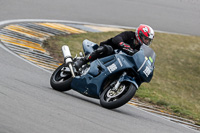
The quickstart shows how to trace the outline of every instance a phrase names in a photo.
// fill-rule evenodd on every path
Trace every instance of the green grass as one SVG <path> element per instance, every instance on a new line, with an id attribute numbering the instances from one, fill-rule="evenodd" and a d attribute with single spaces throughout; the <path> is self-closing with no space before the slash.
<path id="1" fill-rule="evenodd" d="M 154 40 L 151 46 L 155 51 L 157 56 L 156 59 L 154 76 L 152 80 L 149 84 L 145 83 L 141 85 L 140 89 L 137 91 L 136 95 L 141 101 L 146 102 L 160 106 L 166 110 L 176 114 L 176 115 L 191 119 L 195 121 L 198 125 L 200 122 L 200 59 L 200 37 L 194 36 L 188 36 L 171 34 L 161 33 L 156 33 Z M 88 39 L 99 44 L 99 42 L 106 40 L 111 37 L 121 32 L 106 32 L 104 33 L 92 33 L 76 34 L 68 36 L 61 36 L 53 37 L 49 39 L 44 43 L 44 47 L 58 60 L 63 61 L 63 57 L 61 49 L 61 46 L 66 44 L 69 46 L 73 56 L 80 51 L 82 51 L 82 42 L 84 39 Z"/>

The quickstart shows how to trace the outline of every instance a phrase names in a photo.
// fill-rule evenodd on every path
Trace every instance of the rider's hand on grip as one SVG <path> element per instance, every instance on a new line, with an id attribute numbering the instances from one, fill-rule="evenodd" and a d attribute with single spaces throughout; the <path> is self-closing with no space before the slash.
<path id="1" fill-rule="evenodd" d="M 125 48 L 129 49 L 130 47 L 131 49 L 130 45 L 127 44 L 123 42 L 120 42 L 119 45 L 122 49 Z"/>
<path id="2" fill-rule="evenodd" d="M 133 55 L 134 54 L 134 50 L 130 47 L 131 46 L 123 42 L 120 42 L 119 45 L 125 53 L 129 55 Z"/>
<path id="3" fill-rule="evenodd" d="M 128 48 L 123 48 L 123 50 L 126 54 L 131 55 L 133 55 L 135 53 L 133 49 L 132 48 L 126 49 Z"/>

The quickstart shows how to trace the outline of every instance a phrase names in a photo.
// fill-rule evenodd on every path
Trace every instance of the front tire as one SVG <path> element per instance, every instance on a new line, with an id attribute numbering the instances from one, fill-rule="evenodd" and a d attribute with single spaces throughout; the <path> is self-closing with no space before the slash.
<path id="1" fill-rule="evenodd" d="M 50 82 L 52 88 L 58 91 L 67 91 L 71 89 L 70 86 L 72 79 L 73 79 L 71 74 L 70 70 L 65 70 L 70 68 L 64 66 L 64 64 L 63 64 L 57 68 L 54 72 L 51 77 Z"/>
<path id="2" fill-rule="evenodd" d="M 104 90 L 100 96 L 100 104 L 104 107 L 108 109 L 112 109 L 117 108 L 125 104 L 129 101 L 130 101 L 133 96 L 134 96 L 137 89 L 136 88 L 132 83 L 126 82 L 122 82 L 117 90 L 117 93 L 116 91 L 112 92 L 113 91 L 111 87 L 109 86 L 107 86 L 105 90 Z"/>

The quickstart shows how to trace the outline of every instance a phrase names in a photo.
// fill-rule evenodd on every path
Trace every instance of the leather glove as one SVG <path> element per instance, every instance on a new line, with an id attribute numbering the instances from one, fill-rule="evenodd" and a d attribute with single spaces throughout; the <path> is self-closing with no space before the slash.
<path id="1" fill-rule="evenodd" d="M 134 50 L 130 47 L 131 46 L 123 42 L 120 42 L 119 45 L 124 52 L 129 55 L 133 55 L 135 53 Z"/>
<path id="2" fill-rule="evenodd" d="M 131 55 L 133 55 L 135 53 L 133 49 L 132 48 L 130 49 L 123 48 L 123 50 L 126 54 Z"/>

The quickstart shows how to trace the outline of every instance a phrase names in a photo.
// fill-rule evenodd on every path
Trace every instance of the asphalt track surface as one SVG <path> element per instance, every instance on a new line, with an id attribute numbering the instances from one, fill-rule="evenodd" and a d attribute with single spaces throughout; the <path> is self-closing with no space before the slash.
<path id="1" fill-rule="evenodd" d="M 200 0 L 55 0 L 19 0 L 21 1 L 13 0 L 0 0 L 0 21 L 12 19 L 47 19 L 66 20 L 97 23 L 100 24 L 110 24 L 115 25 L 137 27 L 141 23 L 149 24 L 153 29 L 163 31 L 174 32 L 183 34 L 200 35 L 199 24 L 200 26 Z"/>
<path id="2" fill-rule="evenodd" d="M 119 132 L 130 133 L 128 132 L 153 133 L 158 132 L 167 133 L 171 132 L 176 133 L 187 133 L 198 132 L 173 122 L 164 119 L 150 113 L 142 111 L 131 105 L 126 105 L 120 108 L 113 110 L 108 110 L 101 107 L 98 100 L 85 97 L 73 91 L 62 93 L 52 90 L 49 84 L 49 80 L 51 73 L 38 68 L 24 61 L 7 51 L 1 46 L 0 49 L 0 118 L 0 132 L 5 133 L 38 133 L 45 132 L 52 133 L 69 132 L 80 133 L 93 132 L 98 133 L 102 132 L 109 133 L 115 133 Z M 59 0 L 55 2 L 50 0 L 30 1 L 23 0 L 17 1 L 5 0 L 7 1 L 1 1 L 0 16 L 0 21 L 11 19 L 57 19 L 79 21 L 129 26 L 136 26 L 141 22 L 138 20 L 134 20 L 135 17 L 140 16 L 142 22 L 148 17 L 153 17 L 150 15 L 144 14 L 142 16 L 135 13 L 136 16 L 130 18 L 130 16 L 134 6 L 137 10 L 139 5 L 144 7 L 148 12 L 148 14 L 152 14 L 154 7 L 154 5 L 148 2 L 150 5 L 146 5 L 140 1 L 121 0 L 115 1 L 114 0 L 102 1 L 80 1 L 63 1 Z M 185 0 L 175 1 L 169 1 L 165 2 L 161 0 L 169 8 L 165 8 L 164 4 L 161 3 L 156 5 L 161 9 L 172 9 L 181 11 L 184 6 L 189 8 L 190 6 L 191 11 L 187 10 L 182 11 L 186 14 L 184 23 L 189 23 L 191 27 L 196 25 L 190 22 L 196 22 L 199 18 L 198 13 L 199 9 L 195 8 L 199 2 L 194 0 L 191 2 Z M 171 10 L 161 11 L 166 13 L 165 19 L 166 18 L 174 15 L 174 21 L 170 20 L 168 29 L 164 26 L 162 27 L 163 22 L 162 15 L 156 19 L 148 19 L 149 23 L 158 30 L 165 30 L 171 32 L 176 32 L 180 31 L 179 29 L 169 28 L 172 24 L 176 24 L 181 21 L 175 18 L 179 15 L 172 14 Z M 192 17 L 189 13 L 196 15 L 196 21 L 194 20 L 189 21 Z M 184 30 L 183 34 L 189 34 L 193 32 Z M 179 3 L 181 5 L 179 9 L 175 4 Z M 128 10 L 128 14 L 124 16 L 125 10 Z M 120 16 L 121 17 L 116 17 L 115 11 Z M 197 29 L 195 34 L 199 34 Z M 193 1 L 194 8 L 191 6 Z M 153 0 L 153 4 L 157 1 Z M 135 5 L 131 4 L 133 3 L 138 3 Z M 125 6 L 130 8 L 126 9 Z M 181 27 L 182 23 L 179 24 Z M 200 22 L 199 20 L 196 24 Z"/>

